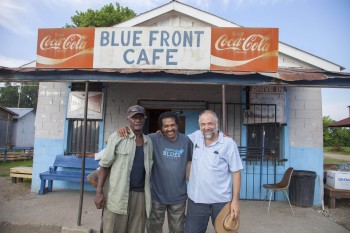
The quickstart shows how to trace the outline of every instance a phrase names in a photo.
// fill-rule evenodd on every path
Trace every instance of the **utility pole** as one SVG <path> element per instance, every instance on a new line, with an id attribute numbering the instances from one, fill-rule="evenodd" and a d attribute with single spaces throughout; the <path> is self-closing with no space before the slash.
<path id="1" fill-rule="evenodd" d="M 21 89 L 21 83 L 18 87 L 18 92 L 19 96 L 18 97 L 18 101 L 17 108 L 19 108 L 20 104 L 20 99 L 22 90 Z"/>

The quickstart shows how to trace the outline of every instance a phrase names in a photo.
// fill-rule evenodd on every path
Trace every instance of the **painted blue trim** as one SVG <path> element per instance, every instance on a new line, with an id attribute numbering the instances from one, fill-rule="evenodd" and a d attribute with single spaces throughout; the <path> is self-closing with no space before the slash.
<path id="1" fill-rule="evenodd" d="M 67 82 L 66 100 L 66 108 L 65 112 L 64 131 L 64 151 L 67 151 L 68 145 L 68 134 L 69 124 L 69 120 L 67 118 L 68 108 L 69 102 L 68 104 L 69 99 L 69 95 L 71 91 L 71 87 L 72 83 L 71 82 Z"/>
<path id="2" fill-rule="evenodd" d="M 289 103 L 288 92 L 288 88 L 286 88 L 286 111 L 285 115 L 286 119 L 286 125 L 284 127 L 284 147 L 284 158 L 288 159 L 286 163 L 287 164 L 289 164 L 289 160 L 290 156 L 289 151 L 290 153 L 289 147 L 290 149 L 290 136 L 289 119 Z"/>
<path id="3" fill-rule="evenodd" d="M 185 117 L 186 121 L 185 128 L 185 134 L 187 135 L 192 133 L 200 129 L 199 126 L 198 120 L 199 118 L 199 114 L 200 114 L 202 110 L 180 110 Z M 175 111 L 174 109 L 173 111 Z"/>
<path id="4" fill-rule="evenodd" d="M 240 145 L 243 146 L 247 146 L 247 126 L 243 124 L 243 117 L 244 119 L 243 113 L 240 117 L 241 119 L 241 136 L 240 141 L 241 139 Z M 241 103 L 243 103 L 241 107 L 242 113 L 244 112 L 244 110 L 246 103 L 246 92 L 245 87 L 241 87 Z"/>
<path id="5" fill-rule="evenodd" d="M 104 101 L 102 111 L 102 120 L 100 121 L 99 138 L 99 146 L 98 151 L 101 151 L 104 147 L 105 149 L 104 138 L 105 120 L 105 116 L 106 104 L 107 100 L 106 102 L 106 83 L 103 83 L 102 85 L 103 99 Z"/>

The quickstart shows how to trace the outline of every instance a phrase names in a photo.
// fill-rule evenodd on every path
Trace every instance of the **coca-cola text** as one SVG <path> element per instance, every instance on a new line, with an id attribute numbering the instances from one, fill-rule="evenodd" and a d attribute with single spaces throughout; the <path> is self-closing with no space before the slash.
<path id="1" fill-rule="evenodd" d="M 52 37 L 48 35 L 41 40 L 40 45 L 40 49 L 43 50 L 55 49 L 56 50 L 60 49 L 65 50 L 84 50 L 87 46 L 86 36 L 78 34 L 72 34 L 67 37 L 68 38 L 60 37 Z"/>

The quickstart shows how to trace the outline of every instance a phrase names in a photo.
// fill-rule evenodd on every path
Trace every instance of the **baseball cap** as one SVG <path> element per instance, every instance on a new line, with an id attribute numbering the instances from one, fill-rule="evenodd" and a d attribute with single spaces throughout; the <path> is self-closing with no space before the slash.
<path id="1" fill-rule="evenodd" d="M 142 107 L 138 105 L 134 105 L 134 106 L 129 107 L 127 111 L 127 117 L 132 117 L 137 114 L 143 114 L 145 117 L 146 113 L 145 115 L 145 109 Z"/>

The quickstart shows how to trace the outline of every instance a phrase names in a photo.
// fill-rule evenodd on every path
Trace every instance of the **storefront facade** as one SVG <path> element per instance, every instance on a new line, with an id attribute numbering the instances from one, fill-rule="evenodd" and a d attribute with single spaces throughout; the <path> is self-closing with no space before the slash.
<path id="1" fill-rule="evenodd" d="M 280 180 L 285 170 L 289 167 L 299 170 L 308 170 L 317 172 L 314 200 L 315 205 L 321 204 L 323 184 L 323 138 L 321 86 L 327 85 L 327 74 L 331 74 L 336 83 L 342 67 L 280 42 L 278 42 L 278 72 L 251 71 L 206 71 L 181 67 L 169 70 L 159 68 L 145 69 L 136 66 L 132 69 L 115 69 L 104 62 L 96 69 L 64 69 L 46 70 L 39 66 L 31 71 L 11 73 L 14 80 L 34 79 L 43 81 L 40 85 L 35 127 L 35 144 L 32 187 L 33 192 L 39 191 L 40 185 L 39 173 L 46 171 L 52 165 L 56 155 L 81 152 L 81 139 L 82 105 L 85 82 L 89 81 L 89 101 L 95 105 L 89 106 L 87 152 L 96 152 L 103 149 L 110 134 L 118 128 L 127 125 L 126 111 L 129 106 L 136 104 L 144 106 L 149 117 L 145 129 L 145 134 L 156 131 L 156 120 L 162 111 L 173 111 L 178 113 L 180 118 L 180 132 L 188 134 L 198 129 L 198 114 L 205 109 L 212 109 L 219 115 L 221 128 L 239 144 L 244 165 L 242 176 L 241 199 L 264 199 L 266 192 L 261 185 Z M 238 25 L 178 2 L 174 1 L 115 26 L 115 28 L 149 27 L 156 28 L 176 28 L 239 27 Z M 78 185 L 73 183 L 55 182 L 55 188 L 66 188 L 79 189 Z M 126 56 L 127 61 L 136 63 L 140 58 L 133 58 Z M 194 60 L 188 61 L 188 66 L 198 66 Z M 100 57 L 109 56 L 107 50 L 101 53 Z M 283 199 L 282 195 L 277 194 L 275 199 Z M 350 82 L 344 79 L 348 87 Z"/>

